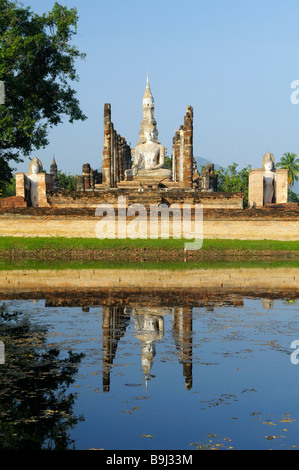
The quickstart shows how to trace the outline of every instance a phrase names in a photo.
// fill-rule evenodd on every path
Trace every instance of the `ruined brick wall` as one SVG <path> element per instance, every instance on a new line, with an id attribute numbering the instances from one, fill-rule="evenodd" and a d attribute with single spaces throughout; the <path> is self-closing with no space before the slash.
<path id="1" fill-rule="evenodd" d="M 123 180 L 125 170 L 131 168 L 131 150 L 124 137 L 121 136 L 117 133 L 111 120 L 111 105 L 107 102 L 104 106 L 104 140 L 102 166 L 103 185 L 107 187 L 117 187 L 117 183 Z"/>
<path id="2" fill-rule="evenodd" d="M 27 202 L 24 197 L 20 196 L 11 196 L 13 197 L 8 197 L 0 199 L 0 208 L 20 208 L 27 207 Z"/>
<path id="3" fill-rule="evenodd" d="M 107 203 L 117 207 L 118 201 L 118 197 L 126 197 L 126 205 L 135 204 L 141 204 L 148 208 L 152 204 L 182 204 L 186 203 L 195 204 L 203 204 L 203 208 L 243 210 L 243 193 L 202 193 L 199 191 L 180 189 L 174 189 L 169 191 L 150 189 L 144 190 L 142 193 L 137 190 L 133 190 L 129 188 L 121 188 L 116 191 L 112 189 L 108 189 L 103 191 L 75 192 L 66 192 L 52 193 L 48 192 L 47 197 L 52 208 L 95 208 L 100 204 Z"/>
<path id="4" fill-rule="evenodd" d="M 193 188 L 193 110 L 192 106 L 187 106 L 183 125 L 175 133 L 173 140 L 172 165 L 173 180 L 178 182 L 182 188 Z"/>

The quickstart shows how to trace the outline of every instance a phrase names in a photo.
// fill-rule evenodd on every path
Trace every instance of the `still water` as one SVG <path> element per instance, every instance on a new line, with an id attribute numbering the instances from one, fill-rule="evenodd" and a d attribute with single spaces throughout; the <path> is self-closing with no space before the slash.
<path id="1" fill-rule="evenodd" d="M 299 366 L 295 349 L 290 345 L 299 339 L 299 301 L 284 299 L 240 298 L 224 302 L 210 300 L 197 306 L 185 306 L 183 297 L 179 306 L 145 305 L 116 305 L 75 305 L 43 299 L 33 300 L 5 300 L 0 302 L 0 339 L 5 348 L 0 366 L 0 448 L 20 449 L 25 448 L 133 450 L 254 449 L 296 449 L 299 445 Z"/>

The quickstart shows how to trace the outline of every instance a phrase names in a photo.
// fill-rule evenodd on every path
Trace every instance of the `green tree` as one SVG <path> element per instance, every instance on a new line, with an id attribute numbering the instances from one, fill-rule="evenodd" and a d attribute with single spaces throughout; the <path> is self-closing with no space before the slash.
<path id="1" fill-rule="evenodd" d="M 164 163 L 166 167 L 170 170 L 172 169 L 172 160 L 169 156 L 165 155 L 165 161 Z"/>
<path id="2" fill-rule="evenodd" d="M 231 193 L 236 192 L 240 192 L 244 193 L 244 206 L 246 207 L 248 204 L 248 191 L 249 171 L 251 170 L 251 166 L 249 165 L 241 170 L 237 171 L 238 164 L 234 162 L 231 166 L 230 164 L 227 169 L 221 167 L 214 172 L 218 174 L 218 191 Z"/>
<path id="3" fill-rule="evenodd" d="M 86 116 L 81 111 L 75 90 L 71 87 L 70 83 L 78 80 L 75 65 L 76 60 L 85 56 L 71 42 L 76 33 L 78 17 L 76 8 L 69 9 L 56 2 L 51 11 L 38 15 L 31 11 L 30 7 L 24 7 L 16 1 L 10 0 L 0 0 L 0 81 L 4 81 L 5 89 L 5 103 L 0 105 L 0 181 L 11 179 L 9 161 L 21 162 L 24 155 L 28 156 L 31 152 L 45 147 L 48 143 L 47 135 L 50 128 L 60 123 L 66 115 L 71 123 L 77 120 L 85 120 Z"/>
<path id="4" fill-rule="evenodd" d="M 297 194 L 289 189 L 288 192 L 288 201 L 290 202 L 294 202 L 299 203 L 299 194 Z"/>
<path id="5" fill-rule="evenodd" d="M 299 159 L 296 153 L 285 153 L 278 163 L 275 165 L 279 168 L 286 169 L 288 170 L 288 182 L 290 189 L 294 186 L 294 181 L 298 181 L 299 175 Z"/>
<path id="6" fill-rule="evenodd" d="M 69 174 L 64 173 L 60 170 L 58 170 L 58 179 L 60 187 L 61 190 L 72 191 L 76 191 L 76 176 L 74 176 L 68 173 Z"/>
<path id="7" fill-rule="evenodd" d="M 5 197 L 15 196 L 16 192 L 16 184 L 15 177 L 12 177 L 9 181 L 4 184 L 3 182 L 3 189 L 1 189 L 2 193 L 2 196 Z M 1 193 L 0 195 L 1 197 Z"/>

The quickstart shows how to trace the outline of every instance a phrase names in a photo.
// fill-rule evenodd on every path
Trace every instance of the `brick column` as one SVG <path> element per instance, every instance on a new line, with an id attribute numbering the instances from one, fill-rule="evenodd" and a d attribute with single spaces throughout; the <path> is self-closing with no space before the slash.
<path id="1" fill-rule="evenodd" d="M 38 207 L 50 207 L 50 205 L 47 199 L 47 197 L 46 193 L 47 189 L 46 180 L 48 175 L 44 173 L 38 173 L 37 176 L 37 187 L 38 203 Z"/>
<path id="2" fill-rule="evenodd" d="M 276 172 L 276 187 L 275 191 L 276 203 L 287 203 L 288 199 L 288 170 L 286 169 L 277 169 Z"/>
<path id="3" fill-rule="evenodd" d="M 249 172 L 248 200 L 248 203 L 249 207 L 263 207 L 263 195 L 264 191 L 263 186 L 263 169 L 254 169 Z"/>
<path id="4" fill-rule="evenodd" d="M 77 175 L 76 190 L 79 191 L 84 191 L 84 179 L 83 175 Z"/>
<path id="5" fill-rule="evenodd" d="M 172 157 L 172 177 L 173 181 L 178 181 L 178 161 L 177 146 L 177 142 L 179 138 L 178 130 L 177 132 L 176 130 L 175 135 L 173 138 Z"/>
<path id="6" fill-rule="evenodd" d="M 183 168 L 184 166 L 183 175 L 183 186 L 187 188 L 192 188 L 193 184 L 193 109 L 191 106 L 187 106 L 186 113 L 184 120 L 184 161 Z"/>
<path id="7" fill-rule="evenodd" d="M 90 173 L 91 169 L 90 168 L 90 164 L 86 163 L 88 164 L 83 164 L 82 169 L 83 182 L 84 186 L 84 190 L 89 189 L 90 189 L 91 185 L 90 182 Z"/>
<path id="8" fill-rule="evenodd" d="M 26 195 L 25 192 L 25 174 L 23 173 L 15 173 L 16 187 L 16 196 L 19 196 L 24 198 L 24 200 Z"/>
<path id="9" fill-rule="evenodd" d="M 106 103 L 104 106 L 104 143 L 102 163 L 102 172 L 103 184 L 108 187 L 111 187 L 111 105 Z"/>

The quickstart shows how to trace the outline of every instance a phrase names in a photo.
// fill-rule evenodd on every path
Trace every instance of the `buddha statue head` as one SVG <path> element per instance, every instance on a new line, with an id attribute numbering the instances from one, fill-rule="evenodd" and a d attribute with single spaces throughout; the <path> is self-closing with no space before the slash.
<path id="1" fill-rule="evenodd" d="M 274 172 L 275 170 L 275 162 L 273 154 L 272 154 L 269 152 L 265 154 L 263 158 L 262 165 L 263 170 L 269 172 Z"/>
<path id="2" fill-rule="evenodd" d="M 34 157 L 31 161 L 29 167 L 28 175 L 32 175 L 36 174 L 44 172 L 43 171 L 43 166 L 40 160 L 36 157 Z"/>
<path id="3" fill-rule="evenodd" d="M 144 134 L 146 139 L 146 143 L 154 143 L 156 140 L 156 131 L 154 126 L 153 125 L 149 125 L 145 127 Z"/>

